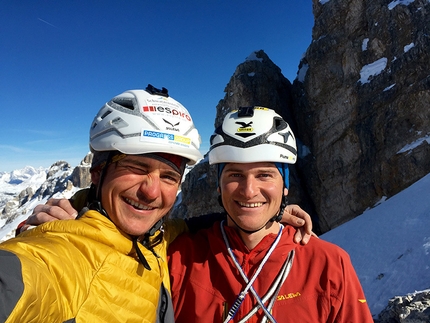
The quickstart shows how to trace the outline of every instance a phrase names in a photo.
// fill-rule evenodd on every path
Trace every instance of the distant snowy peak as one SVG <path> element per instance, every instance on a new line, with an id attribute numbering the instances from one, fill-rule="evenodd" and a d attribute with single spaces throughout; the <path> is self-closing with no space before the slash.
<path id="1" fill-rule="evenodd" d="M 35 178 L 46 177 L 47 169 L 41 167 L 37 169 L 31 166 L 26 166 L 25 168 L 17 170 L 12 171 L 8 173 L 3 173 L 1 176 L 0 180 L 5 183 L 10 184 L 20 184 L 23 182 L 31 180 L 31 178 Z"/>
<path id="2" fill-rule="evenodd" d="M 69 198 L 80 188 L 73 185 L 72 174 L 75 168 L 65 161 L 58 161 L 52 165 L 49 169 L 41 168 L 36 168 L 28 166 L 22 169 L 16 170 L 9 173 L 0 173 L 0 241 L 11 238 L 18 223 L 27 218 L 37 204 L 43 204 L 50 198 Z"/>
<path id="3" fill-rule="evenodd" d="M 24 167 L 26 168 L 16 170 L 9 172 L 4 172 L 0 173 L 0 200 L 3 200 L 2 195 L 5 194 L 7 195 L 19 193 L 20 192 L 28 187 L 32 187 L 34 188 L 39 186 L 46 180 L 47 174 L 48 169 L 41 167 L 36 169 L 36 168 L 29 166 Z"/>
<path id="4" fill-rule="evenodd" d="M 254 51 L 244 60 L 247 61 L 258 61 L 262 62 L 263 60 L 263 58 L 257 56 L 258 52 L 259 51 Z"/>

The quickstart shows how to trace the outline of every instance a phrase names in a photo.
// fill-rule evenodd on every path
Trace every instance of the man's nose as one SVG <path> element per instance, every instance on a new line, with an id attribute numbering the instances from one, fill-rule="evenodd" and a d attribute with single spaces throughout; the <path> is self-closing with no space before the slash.
<path id="1" fill-rule="evenodd" d="M 258 190 L 257 183 L 255 178 L 251 176 L 247 176 L 241 183 L 241 191 L 242 195 L 248 199 L 250 199 L 257 195 Z"/>
<path id="2" fill-rule="evenodd" d="M 144 178 L 146 179 L 141 182 L 140 186 L 140 190 L 148 200 L 154 200 L 158 198 L 161 194 L 160 177 L 157 175 L 151 174 L 147 176 Z"/>

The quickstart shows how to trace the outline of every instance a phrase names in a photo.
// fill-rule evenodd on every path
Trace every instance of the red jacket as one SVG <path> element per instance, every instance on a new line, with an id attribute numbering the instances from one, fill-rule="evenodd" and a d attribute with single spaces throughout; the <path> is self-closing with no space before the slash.
<path id="1" fill-rule="evenodd" d="M 305 246 L 293 243 L 294 228 L 288 226 L 284 228 L 281 240 L 260 273 L 253 286 L 260 297 L 265 294 L 278 274 L 290 250 L 295 249 L 294 260 L 289 274 L 281 288 L 271 313 L 278 323 L 333 322 L 374 323 L 360 284 L 347 253 L 339 247 L 315 237 Z M 223 322 L 223 318 L 246 285 L 244 281 L 229 255 L 218 222 L 212 228 L 200 231 L 194 235 L 185 234 L 177 238 L 168 248 L 174 310 L 177 323 L 192 323 Z M 231 249 L 246 275 L 250 279 L 276 237 L 274 234 L 267 235 L 253 250 L 248 250 L 235 230 L 225 226 Z M 238 322 L 255 304 L 255 298 L 250 292 L 245 298 L 233 322 Z M 247 322 L 260 322 L 262 317 L 262 309 Z"/>

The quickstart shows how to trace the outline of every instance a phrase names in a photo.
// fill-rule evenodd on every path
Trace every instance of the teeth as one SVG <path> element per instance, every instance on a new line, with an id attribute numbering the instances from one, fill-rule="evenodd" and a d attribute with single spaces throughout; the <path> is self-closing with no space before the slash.
<path id="1" fill-rule="evenodd" d="M 134 207 L 141 210 L 151 210 L 152 208 L 141 204 L 126 198 L 125 197 L 126 202 L 133 206 Z"/>
<path id="2" fill-rule="evenodd" d="M 240 206 L 245 207 L 251 208 L 258 207 L 262 206 L 264 204 L 260 202 L 258 203 L 250 203 L 238 202 Z"/>

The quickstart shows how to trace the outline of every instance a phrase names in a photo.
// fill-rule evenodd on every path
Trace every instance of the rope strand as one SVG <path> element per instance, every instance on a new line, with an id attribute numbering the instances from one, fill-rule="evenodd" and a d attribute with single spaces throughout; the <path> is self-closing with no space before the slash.
<path id="1" fill-rule="evenodd" d="M 242 303 L 247 293 L 251 290 L 251 292 L 255 298 L 258 304 L 253 310 L 253 313 L 248 317 L 249 313 L 245 318 L 247 319 L 253 315 L 260 308 L 264 311 L 265 317 L 269 319 L 272 323 L 276 323 L 276 321 L 271 314 L 264 304 L 267 300 L 263 302 L 255 290 L 252 285 L 255 281 L 260 273 L 263 267 L 276 247 L 279 242 L 282 235 L 283 225 L 279 224 L 280 228 L 276 238 L 267 252 L 253 276 L 250 281 L 243 271 L 232 251 L 227 237 L 224 228 L 224 219 L 220 225 L 223 238 L 227 248 L 227 250 L 235 265 L 247 285 L 246 285 L 245 289 L 241 292 L 233 305 L 230 309 L 224 323 L 226 323 L 233 319 Z M 246 322 L 242 320 L 239 322 Z"/>

